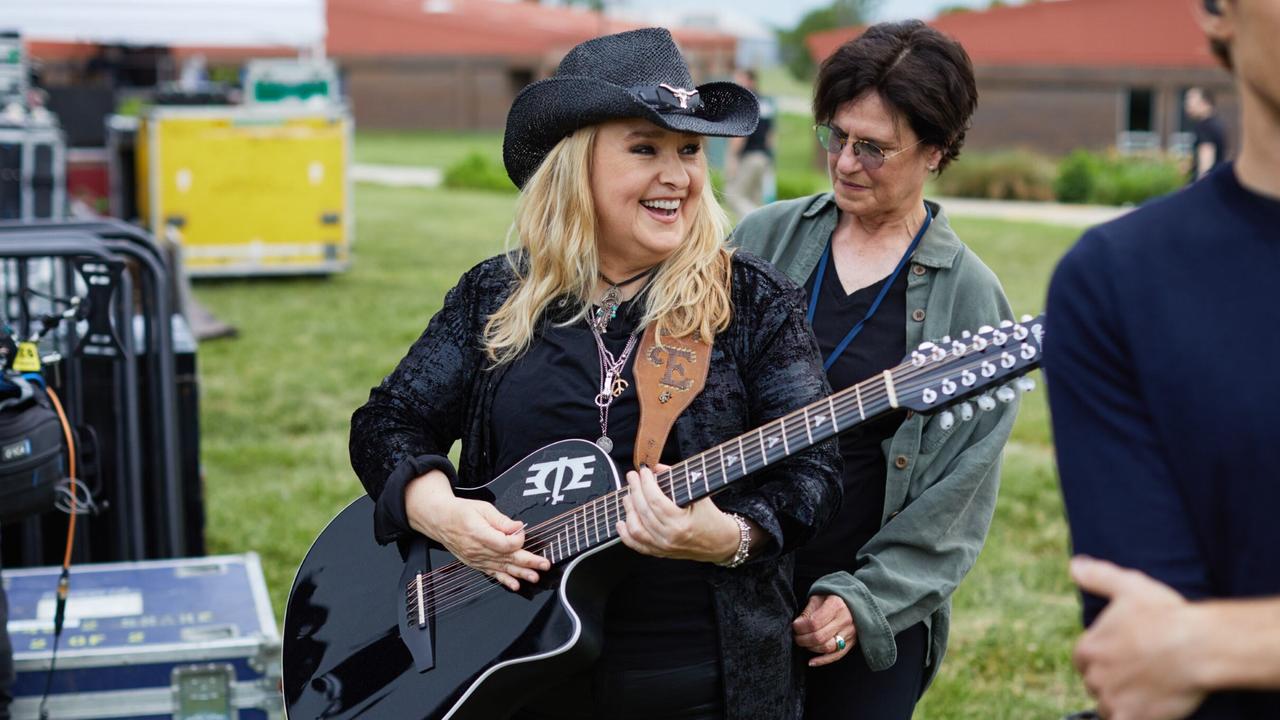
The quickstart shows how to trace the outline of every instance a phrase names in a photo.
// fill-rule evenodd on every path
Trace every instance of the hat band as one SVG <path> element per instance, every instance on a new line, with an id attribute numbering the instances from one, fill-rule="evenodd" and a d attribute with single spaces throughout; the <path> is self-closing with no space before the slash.
<path id="1" fill-rule="evenodd" d="M 663 113 L 668 113 L 696 115 L 703 105 L 698 90 L 676 87 L 664 83 L 656 85 L 638 86 L 630 88 L 631 93 L 638 99 L 650 107 Z"/>

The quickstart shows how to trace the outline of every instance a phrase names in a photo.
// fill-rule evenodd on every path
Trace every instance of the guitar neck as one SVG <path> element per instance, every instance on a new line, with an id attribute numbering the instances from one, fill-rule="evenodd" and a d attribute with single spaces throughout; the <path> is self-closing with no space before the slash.
<path id="1" fill-rule="evenodd" d="M 684 460 L 656 475 L 657 484 L 676 505 L 683 506 L 713 494 L 739 479 L 789 457 L 898 407 L 891 372 L 885 372 Z M 556 563 L 616 538 L 616 525 L 627 516 L 622 500 L 630 490 L 624 487 L 579 506 L 547 523 L 556 527 L 539 549 L 546 558 Z"/>

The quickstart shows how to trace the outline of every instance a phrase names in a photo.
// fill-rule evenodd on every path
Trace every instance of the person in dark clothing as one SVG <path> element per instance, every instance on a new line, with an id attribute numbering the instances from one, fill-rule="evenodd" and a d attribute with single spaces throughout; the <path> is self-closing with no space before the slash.
<path id="1" fill-rule="evenodd" d="M 1075 663 L 1104 717 L 1122 720 L 1178 718 L 1256 720 L 1280 718 L 1280 526 L 1275 516 L 1280 504 L 1280 443 L 1276 442 L 1274 365 L 1280 354 L 1280 308 L 1266 279 L 1280 272 L 1280 74 L 1280 3 L 1264 0 L 1223 0 L 1200 18 L 1215 52 L 1234 72 L 1242 108 L 1242 139 L 1238 159 L 1219 166 L 1199 182 L 1086 233 L 1057 266 L 1049 289 L 1044 360 L 1060 478 L 1075 553 L 1072 572 L 1084 593 L 1085 633 L 1076 648 Z"/>
<path id="2" fill-rule="evenodd" d="M 683 459 L 823 398 L 829 391 L 803 312 L 801 291 L 760 259 L 727 251 L 725 218 L 708 186 L 702 134 L 748 135 L 757 124 L 755 96 L 732 83 L 711 83 L 695 88 L 668 31 L 648 28 L 589 40 L 570 51 L 552 77 L 524 88 L 510 110 L 504 143 L 505 168 L 521 191 L 514 228 L 518 249 L 482 263 L 464 275 L 408 354 L 352 417 L 351 464 L 376 504 L 375 532 L 383 543 L 417 532 L 439 541 L 463 562 L 515 591 L 550 568 L 547 560 L 525 548 L 524 527 L 489 503 L 457 498 L 452 488 L 484 482 L 553 439 L 591 438 L 624 469 L 631 468 L 639 408 L 632 361 L 638 336 L 648 327 L 673 341 L 694 336 L 711 344 L 706 385 L 676 421 L 660 460 Z M 518 718 L 799 719 L 802 681 L 793 659 L 788 625 L 796 608 L 791 586 L 792 550 L 811 539 L 840 503 L 839 462 L 834 441 L 776 461 L 722 492 L 680 508 L 658 488 L 651 468 L 627 471 L 626 522 L 618 524 L 628 575 L 607 599 L 601 655 L 591 670 L 548 689 L 521 710 Z M 446 456 L 454 440 L 463 443 L 457 471 Z"/>
<path id="3" fill-rule="evenodd" d="M 806 289 L 808 313 L 833 387 L 843 389 L 885 371 L 921 343 L 1012 320 L 1012 312 L 996 277 L 954 232 L 940 204 L 923 199 L 926 179 L 957 158 L 978 97 L 969 57 L 959 44 L 919 21 L 877 24 L 836 51 L 821 67 L 815 91 L 816 136 L 827 154 L 833 192 L 768 205 L 744 219 L 734 232 L 734 243 L 771 261 Z M 797 643 L 809 656 L 806 718 L 858 717 L 867 720 L 907 720 L 941 663 L 947 643 L 951 594 L 975 562 L 991 521 L 998 492 L 1001 455 L 1018 411 L 1014 402 L 955 427 L 922 415 L 899 412 L 868 422 L 842 436 L 844 500 L 835 521 L 797 555 L 796 586 L 804 610 L 793 625 Z"/>
<path id="4" fill-rule="evenodd" d="M 1193 182 L 1203 177 L 1214 168 L 1226 161 L 1228 148 L 1225 127 L 1221 119 L 1217 114 L 1214 97 L 1210 91 L 1199 87 L 1189 88 L 1184 97 L 1184 109 L 1188 117 L 1195 121 L 1191 151 L 1190 181 Z"/>
<path id="5" fill-rule="evenodd" d="M 773 100 L 758 95 L 757 73 L 752 69 L 748 68 L 736 72 L 735 81 L 757 94 L 760 105 L 760 119 L 755 131 L 748 136 L 731 138 L 729 142 L 725 168 L 726 183 L 725 196 L 731 210 L 741 218 L 765 203 L 772 201 L 774 193 L 774 164 L 773 151 L 776 133 L 775 123 L 776 109 Z"/>
<path id="6" fill-rule="evenodd" d="M 10 716 L 9 709 L 12 702 L 11 690 L 14 679 L 13 648 L 7 628 L 8 616 L 7 598 L 0 578 L 0 720 L 7 720 Z"/>

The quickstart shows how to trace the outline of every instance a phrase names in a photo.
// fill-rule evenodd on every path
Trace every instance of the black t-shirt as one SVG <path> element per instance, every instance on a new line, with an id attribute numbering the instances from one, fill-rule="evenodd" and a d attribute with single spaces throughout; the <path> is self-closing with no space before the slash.
<path id="1" fill-rule="evenodd" d="M 491 421 L 495 467 L 503 471 L 538 448 L 559 440 L 579 438 L 595 441 L 600 435 L 599 411 L 593 400 L 600 386 L 599 356 L 593 336 L 584 320 L 567 327 L 549 323 L 528 350 L 507 369 L 500 380 L 492 406 Z M 610 596 L 606 607 L 604 643 L 600 662 L 610 667 L 633 669 L 693 665 L 718 656 L 718 642 L 706 563 L 648 557 L 624 549 L 614 554 L 628 565 L 626 577 Z M 609 436 L 615 446 L 610 454 L 623 476 L 631 467 L 639 414 L 632 368 L 637 350 L 633 350 L 622 375 L 631 386 L 609 408 Z M 643 310 L 635 300 L 623 304 L 604 335 L 605 345 L 617 358 L 637 325 Z M 662 454 L 662 462 L 672 464 L 680 459 L 671 433 Z"/>
<path id="2" fill-rule="evenodd" d="M 1201 174 L 1226 161 L 1227 144 L 1225 127 L 1217 115 L 1212 115 L 1197 122 L 1194 128 L 1194 137 L 1192 147 L 1192 160 L 1191 181 L 1197 179 Z M 1201 168 L 1198 151 L 1202 143 L 1210 143 L 1214 149 L 1214 162 L 1209 168 Z"/>
<path id="3" fill-rule="evenodd" d="M 822 533 L 797 552 L 796 590 L 803 597 L 813 580 L 836 570 L 856 570 L 855 554 L 879 529 L 885 499 L 886 461 L 880 444 L 895 433 L 904 418 L 904 412 L 896 411 L 867 421 L 840 436 L 840 450 L 844 461 L 843 500 L 837 515 Z M 908 271 L 905 267 L 898 274 L 875 314 L 866 322 L 859 334 L 828 370 L 828 378 L 833 389 L 839 391 L 898 364 L 905 355 L 906 291 Z M 827 265 L 812 325 L 824 361 L 858 321 L 863 318 L 888 278 L 846 295 L 833 260 Z M 806 283 L 806 297 L 811 297 L 817 275 L 816 269 Z"/>
<path id="4" fill-rule="evenodd" d="M 763 152 L 772 157 L 772 149 L 769 145 L 769 135 L 773 128 L 776 111 L 774 104 L 770 99 L 762 97 L 758 99 L 760 110 L 758 123 L 754 132 L 748 136 L 740 152 L 741 156 L 751 152 Z"/>

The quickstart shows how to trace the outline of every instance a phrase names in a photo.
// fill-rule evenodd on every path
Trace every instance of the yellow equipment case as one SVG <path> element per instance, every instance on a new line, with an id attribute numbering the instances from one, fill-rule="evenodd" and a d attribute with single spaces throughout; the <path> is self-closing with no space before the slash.
<path id="1" fill-rule="evenodd" d="M 353 227 L 349 168 L 352 130 L 351 116 L 342 105 L 327 104 L 323 107 L 243 106 L 155 107 L 142 118 L 137 135 L 137 176 L 138 210 L 155 234 L 169 237 L 180 245 L 187 274 L 195 277 L 332 273 L 347 269 Z"/>

